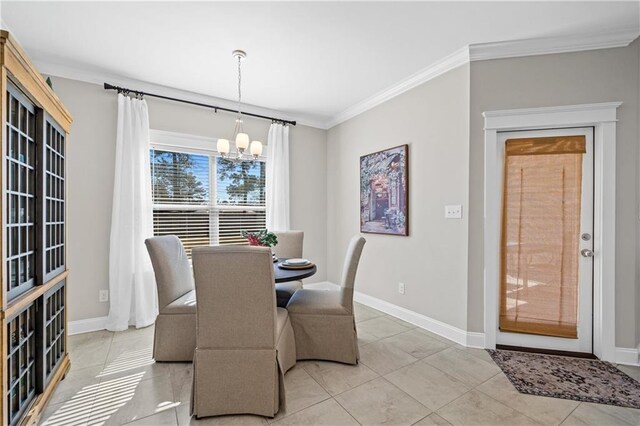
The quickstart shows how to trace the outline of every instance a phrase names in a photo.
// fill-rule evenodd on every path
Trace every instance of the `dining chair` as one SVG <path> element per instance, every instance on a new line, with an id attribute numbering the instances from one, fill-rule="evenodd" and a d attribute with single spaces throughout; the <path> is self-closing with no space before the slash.
<path id="1" fill-rule="evenodd" d="M 276 307 L 272 258 L 270 249 L 263 247 L 240 246 L 194 247 L 193 254 L 193 265 L 198 306 L 196 318 L 196 347 L 193 363 L 194 374 L 192 388 L 191 413 L 197 417 L 232 414 L 252 414 L 273 417 L 285 404 L 284 373 L 296 363 L 294 334 L 287 311 Z"/>
<path id="2" fill-rule="evenodd" d="M 179 238 L 173 235 L 148 238 L 145 242 L 151 260 L 155 275 L 158 295 L 159 313 L 155 323 L 153 353 L 154 359 L 159 362 L 165 361 L 169 362 L 192 361 L 196 343 L 196 297 L 192 270 L 187 255 Z"/>
<path id="3" fill-rule="evenodd" d="M 274 231 L 278 241 L 277 245 L 273 247 L 274 254 L 279 258 L 303 258 L 303 249 L 304 231 Z M 303 288 L 302 281 L 293 281 L 289 282 L 275 284 L 276 294 L 277 306 L 281 307 L 285 307 L 294 293 L 298 290 Z"/>
<path id="4" fill-rule="evenodd" d="M 354 236 L 351 240 L 347 251 L 339 290 L 326 290 L 302 289 L 295 292 L 286 308 L 289 313 L 295 336 L 297 360 L 312 359 L 328 360 L 352 364 L 357 364 L 359 357 L 357 341 L 357 335 L 353 310 L 353 295 L 355 278 L 360 257 L 366 240 L 359 236 Z"/>

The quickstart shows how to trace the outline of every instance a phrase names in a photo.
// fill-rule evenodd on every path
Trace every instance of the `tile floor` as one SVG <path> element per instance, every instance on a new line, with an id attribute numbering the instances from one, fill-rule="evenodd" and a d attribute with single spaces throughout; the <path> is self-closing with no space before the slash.
<path id="1" fill-rule="evenodd" d="M 40 424 L 53 426 L 96 425 L 213 425 L 222 424 L 324 425 L 390 424 L 395 425 L 526 425 L 532 424 L 593 425 L 640 425 L 640 410 L 518 394 L 484 350 L 466 348 L 365 306 L 356 305 L 356 314 L 362 360 L 358 366 L 316 361 L 300 362 L 286 374 L 287 410 L 270 419 L 253 416 L 229 416 L 196 420 L 189 417 L 191 371 L 189 363 L 154 363 L 151 357 L 153 328 L 115 333 L 104 331 L 69 337 L 72 369 L 54 394 Z M 639 381 L 640 368 L 622 366 L 622 370 Z"/>

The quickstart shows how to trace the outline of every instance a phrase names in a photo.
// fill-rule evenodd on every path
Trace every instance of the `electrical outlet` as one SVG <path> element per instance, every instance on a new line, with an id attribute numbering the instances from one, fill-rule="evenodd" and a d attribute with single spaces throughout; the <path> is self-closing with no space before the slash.
<path id="1" fill-rule="evenodd" d="M 99 293 L 99 302 L 108 302 L 109 300 L 109 290 L 100 290 Z"/>
<path id="2" fill-rule="evenodd" d="M 462 206 L 460 205 L 446 205 L 445 208 L 445 218 L 450 219 L 461 219 L 462 217 Z"/>
<path id="3" fill-rule="evenodd" d="M 398 285 L 398 291 L 399 293 L 404 295 L 405 293 L 405 284 L 401 282 Z"/>

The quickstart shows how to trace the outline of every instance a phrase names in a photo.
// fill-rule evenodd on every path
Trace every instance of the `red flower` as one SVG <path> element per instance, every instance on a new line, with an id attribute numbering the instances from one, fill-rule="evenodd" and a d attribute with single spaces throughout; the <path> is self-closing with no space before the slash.
<path id="1" fill-rule="evenodd" d="M 249 245 L 254 246 L 258 246 L 260 245 L 260 241 L 258 237 L 254 235 L 250 235 L 246 237 L 249 243 Z"/>

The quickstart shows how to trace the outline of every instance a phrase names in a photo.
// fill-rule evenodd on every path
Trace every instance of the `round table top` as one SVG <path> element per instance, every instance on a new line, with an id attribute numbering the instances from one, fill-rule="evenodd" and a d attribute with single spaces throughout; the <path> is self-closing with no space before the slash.
<path id="1" fill-rule="evenodd" d="M 285 282 L 296 281 L 313 276 L 317 272 L 317 268 L 315 263 L 312 268 L 292 270 L 279 268 L 278 264 L 286 260 L 286 258 L 279 258 L 278 261 L 273 263 L 273 267 L 275 279 L 275 283 L 281 283 Z"/>

